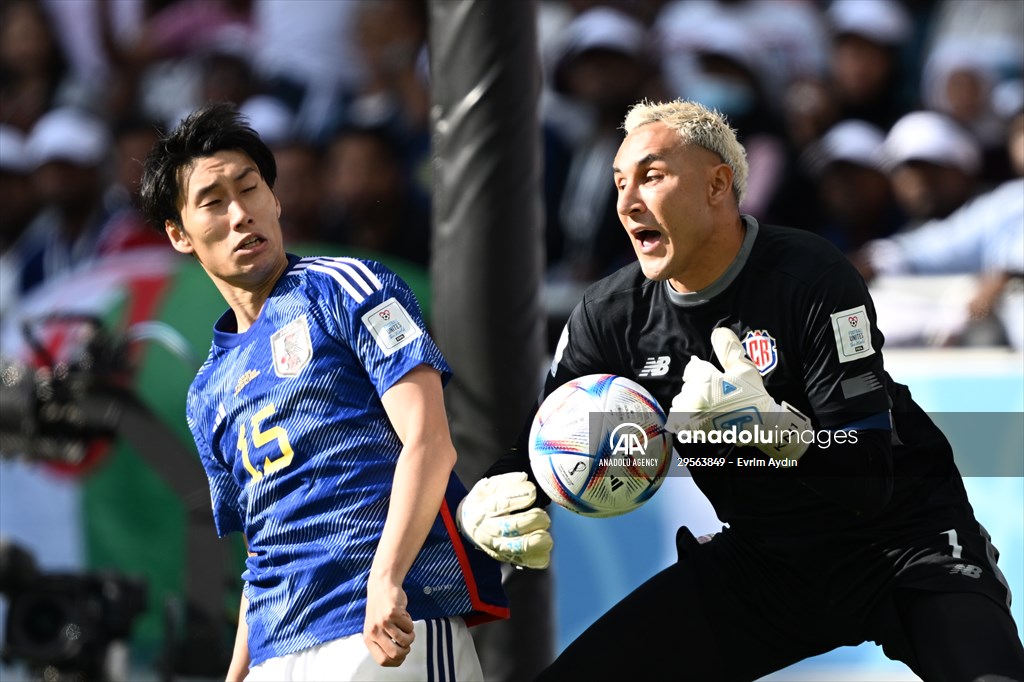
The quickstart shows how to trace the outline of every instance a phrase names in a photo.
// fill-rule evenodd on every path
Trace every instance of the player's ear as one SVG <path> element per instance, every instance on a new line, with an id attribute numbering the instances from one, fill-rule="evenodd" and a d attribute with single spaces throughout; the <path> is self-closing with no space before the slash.
<path id="1" fill-rule="evenodd" d="M 733 172 L 731 167 L 725 163 L 720 163 L 710 167 L 708 175 L 708 186 L 707 184 L 709 202 L 713 204 L 718 204 L 728 200 L 732 200 L 732 192 Z"/>
<path id="2" fill-rule="evenodd" d="M 165 220 L 165 231 L 174 249 L 183 254 L 190 254 L 194 253 L 194 249 L 188 236 L 181 225 L 171 220 Z"/>

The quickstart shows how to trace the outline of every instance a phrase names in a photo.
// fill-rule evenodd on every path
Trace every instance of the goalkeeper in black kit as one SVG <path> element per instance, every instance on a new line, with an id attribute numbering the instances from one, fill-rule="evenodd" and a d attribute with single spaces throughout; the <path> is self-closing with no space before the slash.
<path id="1" fill-rule="evenodd" d="M 691 467 L 690 472 L 726 527 L 701 543 L 684 526 L 677 534 L 678 561 L 648 580 L 598 619 L 539 677 L 545 680 L 660 679 L 751 680 L 838 647 L 871 641 L 926 680 L 1024 680 L 1024 648 L 1009 609 L 1010 595 L 989 536 L 974 516 L 947 439 L 883 366 L 883 336 L 865 283 L 839 250 L 811 233 L 761 224 L 739 211 L 749 173 L 743 148 L 722 115 L 693 102 L 634 105 L 624 121 L 625 134 L 611 170 L 618 191 L 617 210 L 638 261 L 591 286 L 571 315 L 556 350 L 544 396 L 572 378 L 593 373 L 614 373 L 640 382 L 669 412 L 667 428 L 680 435 L 679 452 L 716 455 L 698 461 L 727 461 L 723 466 Z M 531 480 L 525 434 L 520 443 L 491 468 L 461 504 L 457 518 L 463 533 L 488 554 L 519 566 L 547 567 L 552 545 L 544 497 Z M 638 627 L 665 643 L 663 651 L 642 652 L 613 644 Z M 741 466 L 760 460 L 784 466 Z M 732 431 L 733 444 L 723 443 L 722 431 Z"/>

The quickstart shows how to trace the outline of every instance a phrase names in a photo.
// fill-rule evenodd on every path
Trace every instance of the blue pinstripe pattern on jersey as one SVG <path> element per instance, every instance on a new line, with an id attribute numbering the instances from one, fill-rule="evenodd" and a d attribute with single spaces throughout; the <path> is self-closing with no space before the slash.
<path id="1" fill-rule="evenodd" d="M 367 309 L 392 296 L 402 303 L 416 324 L 423 324 L 414 296 L 396 275 L 378 264 L 354 259 L 313 258 L 298 260 L 278 284 L 256 322 L 245 334 L 229 334 L 233 319 L 217 324 L 214 347 L 191 389 L 188 402 L 189 422 L 208 473 L 219 532 L 244 530 L 256 555 L 245 562 L 252 664 L 360 631 L 365 616 L 366 580 L 388 509 L 391 479 L 402 446 L 380 402 L 380 394 L 418 363 L 427 363 L 445 374 L 450 370 L 427 334 L 385 358 L 359 319 Z M 410 612 L 416 620 L 465 613 L 474 609 L 458 557 L 439 515 L 407 577 Z M 302 315 L 307 318 L 313 354 L 297 376 L 276 376 L 270 336 Z M 239 442 L 247 442 L 250 466 L 262 473 L 266 462 L 282 457 L 281 428 L 293 454 L 289 464 L 254 480 L 242 460 Z M 483 584 L 487 595 L 497 589 L 497 579 Z M 241 385 L 238 378 L 249 371 L 253 376 Z M 255 432 L 262 434 L 259 446 L 253 439 Z"/>

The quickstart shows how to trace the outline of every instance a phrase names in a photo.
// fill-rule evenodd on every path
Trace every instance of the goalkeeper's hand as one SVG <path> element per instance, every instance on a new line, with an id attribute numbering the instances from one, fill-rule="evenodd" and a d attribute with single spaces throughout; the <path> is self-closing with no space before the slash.
<path id="1" fill-rule="evenodd" d="M 760 373 L 747 356 L 736 334 L 728 328 L 716 328 L 711 335 L 712 347 L 725 372 L 719 371 L 713 364 L 693 356 L 684 370 L 684 383 L 680 392 L 673 400 L 665 427 L 675 433 L 683 430 L 708 432 L 732 429 L 754 433 L 754 425 L 758 426 L 761 434 L 772 434 L 772 443 L 765 443 L 763 439 L 751 438 L 750 444 L 774 459 L 799 459 L 809 447 L 797 434 L 784 432 L 804 432 L 812 426 L 809 419 L 787 403 L 777 403 L 766 391 Z"/>
<path id="2" fill-rule="evenodd" d="M 458 506 L 456 518 L 460 531 L 479 548 L 495 559 L 518 566 L 539 569 L 548 568 L 553 542 L 549 532 L 550 518 L 543 508 L 528 508 L 536 500 L 536 488 L 524 472 L 511 472 L 479 480 Z"/>

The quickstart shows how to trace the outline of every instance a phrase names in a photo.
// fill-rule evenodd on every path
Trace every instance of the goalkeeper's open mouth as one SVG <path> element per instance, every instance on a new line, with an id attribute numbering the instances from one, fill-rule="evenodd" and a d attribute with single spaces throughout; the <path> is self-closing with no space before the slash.
<path id="1" fill-rule="evenodd" d="M 650 229 L 639 229 L 633 231 L 632 235 L 637 244 L 637 248 L 643 253 L 648 253 L 659 246 L 662 241 L 662 235 L 659 231 Z"/>

